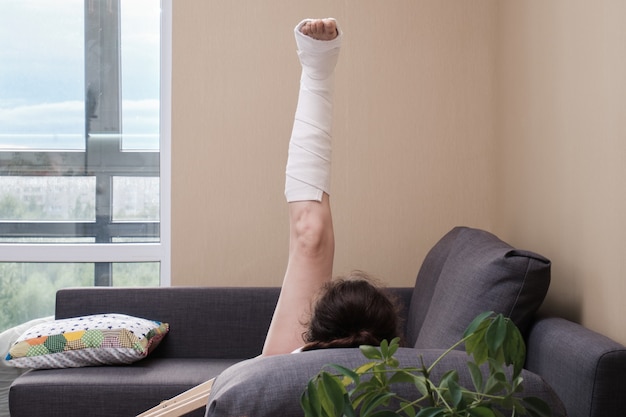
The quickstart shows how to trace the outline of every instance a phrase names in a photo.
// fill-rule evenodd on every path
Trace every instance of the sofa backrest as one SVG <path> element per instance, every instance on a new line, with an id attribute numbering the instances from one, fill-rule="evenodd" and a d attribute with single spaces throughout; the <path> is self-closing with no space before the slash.
<path id="1" fill-rule="evenodd" d="M 534 314 L 544 300 L 550 281 L 550 261 L 542 256 L 532 252 L 518 250 L 486 231 L 464 227 L 456 227 L 443 237 L 427 255 L 418 274 L 408 316 L 407 331 L 407 343 L 418 348 L 448 348 L 460 339 L 472 319 L 484 311 L 493 311 L 511 318 L 525 335 Z"/>
<path id="2" fill-rule="evenodd" d="M 169 333 L 152 354 L 153 357 L 236 359 L 247 358 L 260 354 L 279 293 L 280 288 L 233 288 L 187 287 L 129 288 L 94 287 L 65 289 L 57 291 L 56 306 L 56 319 L 103 313 L 120 313 L 169 323 Z"/>
<path id="3" fill-rule="evenodd" d="M 281 288 L 251 287 L 174 287 L 140 288 L 89 287 L 58 290 L 56 300 L 56 318 L 61 319 L 95 314 L 118 313 L 169 323 L 169 333 L 150 356 L 157 357 L 236 359 L 248 358 L 260 355 Z M 413 288 L 388 288 L 389 292 L 397 299 L 402 313 L 406 316 Z"/>

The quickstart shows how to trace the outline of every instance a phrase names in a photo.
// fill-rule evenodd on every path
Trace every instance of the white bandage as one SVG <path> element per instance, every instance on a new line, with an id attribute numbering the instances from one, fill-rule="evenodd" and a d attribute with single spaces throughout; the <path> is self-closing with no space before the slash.
<path id="1" fill-rule="evenodd" d="M 299 96 L 290 143 L 286 172 L 285 195 L 288 202 L 309 200 L 320 201 L 324 192 L 328 194 L 330 189 L 332 107 L 334 74 L 342 39 L 342 32 L 338 29 L 338 36 L 330 41 L 316 40 L 300 32 L 300 28 L 308 19 L 298 24 L 294 30 L 298 49 L 298 54 L 302 68 Z"/>

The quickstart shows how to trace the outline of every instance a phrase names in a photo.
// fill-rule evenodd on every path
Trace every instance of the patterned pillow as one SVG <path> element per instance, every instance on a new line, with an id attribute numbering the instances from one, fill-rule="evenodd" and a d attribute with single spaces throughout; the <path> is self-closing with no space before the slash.
<path id="1" fill-rule="evenodd" d="M 128 364 L 146 357 L 159 343 L 169 330 L 169 324 L 120 314 L 100 314 L 52 321 L 34 326 L 20 336 L 10 350 L 6 358 L 7 364 L 20 368 L 46 369 L 119 364 Z"/>

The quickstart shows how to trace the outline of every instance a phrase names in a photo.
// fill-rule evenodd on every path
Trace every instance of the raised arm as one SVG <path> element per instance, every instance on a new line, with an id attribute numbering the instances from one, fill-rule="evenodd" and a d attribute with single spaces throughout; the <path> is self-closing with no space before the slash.
<path id="1" fill-rule="evenodd" d="M 291 352 L 304 344 L 302 335 L 306 330 L 305 325 L 313 299 L 323 285 L 331 280 L 334 254 L 334 234 L 329 200 L 331 149 L 332 107 L 334 70 L 338 57 L 342 36 L 334 19 L 304 20 L 295 27 L 295 34 L 302 71 L 300 82 L 299 96 L 289 148 L 286 172 L 285 194 L 289 207 L 290 235 L 288 263 L 280 295 L 263 350 L 263 356 Z"/>

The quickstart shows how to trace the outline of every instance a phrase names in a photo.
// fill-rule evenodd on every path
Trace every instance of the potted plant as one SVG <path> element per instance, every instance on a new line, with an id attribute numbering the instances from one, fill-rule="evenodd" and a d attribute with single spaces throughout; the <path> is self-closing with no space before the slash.
<path id="1" fill-rule="evenodd" d="M 512 321 L 501 314 L 486 312 L 476 317 L 467 328 L 462 339 L 445 351 L 429 366 L 420 355 L 420 367 L 402 367 L 394 355 L 399 347 L 399 339 L 383 341 L 379 347 L 361 345 L 360 350 L 368 361 L 354 370 L 335 364 L 329 364 L 310 380 L 301 398 L 301 405 L 306 417 L 400 417 L 496 417 L 529 415 L 533 417 L 547 417 L 551 415 L 550 409 L 544 401 L 535 397 L 521 397 L 523 379 L 521 375 L 526 353 L 525 343 L 519 330 Z M 460 386 L 457 370 L 449 370 L 435 383 L 431 378 L 431 373 L 444 357 L 461 344 L 465 344 L 468 360 L 467 364 L 473 387 Z M 413 384 L 420 394 L 419 398 L 402 398 L 392 389 L 397 384 Z"/>

